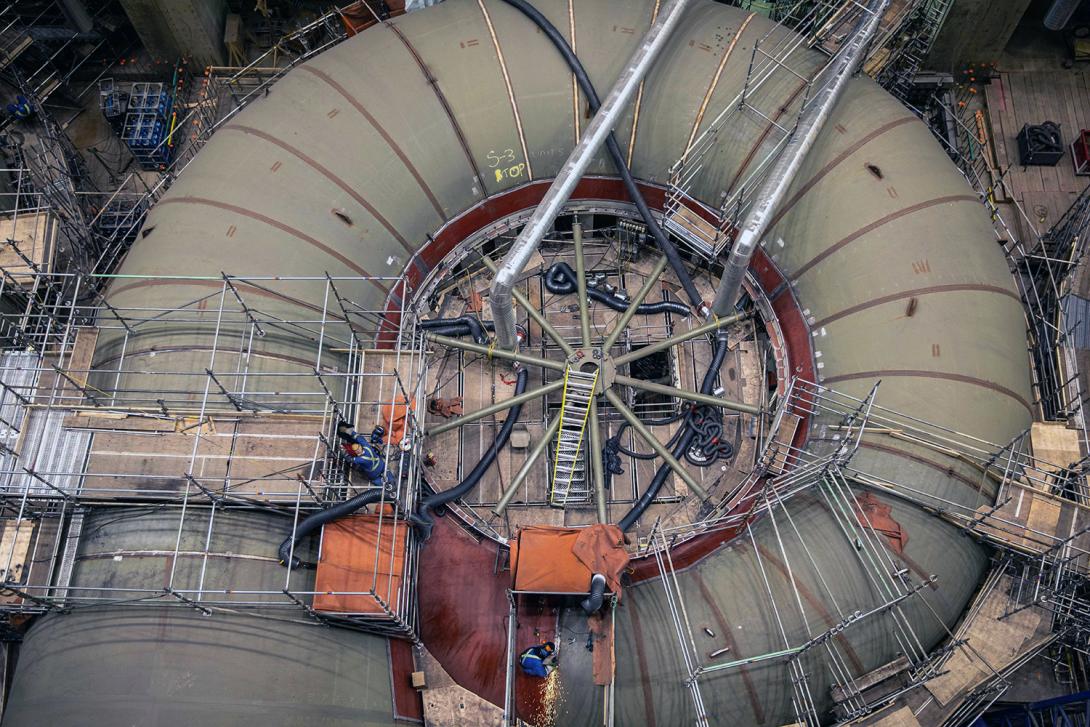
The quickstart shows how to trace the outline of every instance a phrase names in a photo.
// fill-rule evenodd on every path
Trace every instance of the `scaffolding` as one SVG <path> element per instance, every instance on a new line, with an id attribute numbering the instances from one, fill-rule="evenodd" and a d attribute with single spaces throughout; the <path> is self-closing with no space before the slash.
<path id="1" fill-rule="evenodd" d="M 1075 499 L 1071 480 L 1083 477 L 1067 463 L 1053 464 L 1027 452 L 1028 430 L 1001 446 L 880 406 L 877 386 L 862 400 L 798 378 L 791 383 L 776 415 L 804 415 L 825 433 L 814 452 L 795 450 L 775 436 L 768 440 L 749 484 L 739 495 L 723 499 L 727 512 L 685 527 L 656 527 L 638 553 L 655 557 L 683 664 L 682 686 L 690 693 L 699 726 L 708 723 L 700 687 L 702 676 L 762 662 L 783 663 L 790 671 L 795 717 L 800 724 L 820 724 L 808 685 L 818 667 L 829 671 L 838 723 L 863 724 L 863 718 L 892 704 L 912 704 L 921 686 L 933 692 L 915 711 L 923 724 L 968 725 L 1011 686 L 1010 674 L 1047 649 L 1062 644 L 1085 656 L 1090 642 L 1090 611 L 1085 604 L 1090 572 L 1090 508 Z M 772 529 L 790 585 L 798 590 L 783 539 L 787 535 L 809 553 L 806 534 L 796 526 L 785 504 L 803 492 L 824 501 L 869 579 L 876 600 L 867 607 L 838 615 L 839 621 L 824 632 L 808 631 L 805 641 L 791 642 L 782 626 L 792 617 L 808 624 L 803 598 L 780 604 L 767 588 L 768 606 L 781 627 L 782 649 L 728 662 L 708 662 L 697 649 L 671 552 L 690 536 L 727 528 L 752 542 L 766 586 L 770 583 L 752 532 L 757 521 Z M 943 645 L 929 651 L 903 614 L 905 601 L 918 600 L 944 630 L 945 626 L 922 595 L 930 580 L 916 577 L 893 559 L 859 500 L 866 491 L 907 501 L 959 528 L 996 550 L 995 567 L 959 627 Z M 852 457 L 863 441 L 879 442 L 883 439 L 926 448 L 979 475 L 978 490 L 988 498 L 988 506 L 971 507 L 861 469 Z M 832 638 L 861 622 L 886 618 L 903 657 L 868 674 L 852 674 Z M 984 635 L 990 624 L 999 622 L 1014 641 L 1009 655 L 997 655 Z M 824 587 L 826 580 L 819 572 L 815 579 Z M 828 593 L 829 603 L 837 604 L 836 594 Z"/>
<path id="2" fill-rule="evenodd" d="M 406 521 L 420 487 L 420 472 L 408 464 L 420 455 L 418 411 L 422 411 L 425 354 L 411 325 L 398 329 L 387 323 L 388 311 L 363 307 L 352 299 L 363 285 L 394 285 L 395 279 L 348 277 L 251 277 L 226 275 L 218 278 L 139 278 L 131 276 L 49 276 L 42 286 L 59 285 L 75 292 L 67 305 L 56 303 L 29 314 L 0 314 L 19 344 L 0 357 L 0 417 L 3 433 L 0 461 L 0 510 L 6 532 L 51 520 L 55 548 L 45 561 L 33 560 L 26 537 L 3 538 L 0 561 L 8 563 L 0 609 L 10 614 L 61 610 L 89 604 L 157 602 L 164 599 L 164 584 L 150 581 L 146 588 L 70 587 L 73 548 L 85 508 L 137 502 L 167 508 L 179 515 L 176 558 L 209 557 L 208 549 L 183 549 L 181 534 L 190 518 L 202 518 L 211 533 L 217 513 L 240 509 L 269 511 L 296 524 L 308 515 L 353 496 L 363 486 L 346 475 L 335 432 L 343 420 L 364 428 L 399 409 L 406 420 L 400 443 L 384 446 L 385 466 L 397 476 L 377 509 L 374 571 L 352 590 L 323 591 L 291 589 L 286 569 L 284 589 L 243 591 L 182 587 L 170 579 L 167 596 L 199 610 L 252 607 L 297 609 L 316 619 L 414 639 L 417 629 L 415 599 L 416 540 Z M 80 291 L 106 284 L 147 284 L 155 281 L 198 285 L 203 295 L 175 308 L 128 308 L 100 297 L 84 303 Z M 311 605 L 315 597 L 369 597 L 382 605 L 375 613 L 323 613 Z M 288 336 L 311 355 L 269 366 L 261 342 L 266 335 Z M 179 342 L 174 365 L 170 345 L 161 350 L 166 367 L 150 365 L 142 335 Z M 402 577 L 395 581 L 385 571 L 393 562 L 405 562 Z M 301 286 L 316 294 L 321 306 L 298 300 Z M 195 328 L 203 343 L 190 355 L 185 347 Z M 203 370 L 190 361 L 207 355 Z M 286 318 L 279 303 L 299 314 Z"/>
<path id="3" fill-rule="evenodd" d="M 833 79 L 840 53 L 847 47 L 847 40 L 871 10 L 855 0 L 824 0 L 820 2 L 775 2 L 770 16 L 779 23 L 754 41 L 742 90 L 700 131 L 715 87 L 713 81 L 682 156 L 669 168 L 664 220 L 666 228 L 678 234 L 693 253 L 714 261 L 731 245 L 737 227 L 752 203 L 752 196 L 793 135 L 804 109 Z M 866 72 L 880 78 L 880 73 L 902 85 L 916 74 L 923 55 L 944 20 L 950 4 L 947 0 L 916 0 L 892 5 L 880 22 L 878 36 L 867 51 Z M 742 171 L 718 190 L 718 203 L 713 224 L 695 211 L 704 206 L 693 194 L 706 169 L 715 168 L 717 155 L 731 150 L 731 128 L 743 123 L 755 123 L 766 126 L 760 144 L 743 163 Z M 760 90 L 779 84 L 793 84 L 787 103 L 768 104 Z M 721 58 L 720 72 L 734 51 L 733 41 Z M 749 23 L 745 21 L 735 35 L 735 41 Z M 812 50 L 821 52 L 817 62 Z"/>

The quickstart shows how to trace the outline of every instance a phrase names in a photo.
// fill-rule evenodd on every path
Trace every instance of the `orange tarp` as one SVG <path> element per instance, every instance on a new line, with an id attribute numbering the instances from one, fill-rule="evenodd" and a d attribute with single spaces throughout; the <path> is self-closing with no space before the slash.
<path id="1" fill-rule="evenodd" d="M 374 11 L 364 4 L 366 0 L 360 0 L 341 9 L 340 14 L 348 36 L 353 36 L 376 23 L 375 17 L 381 4 L 375 0 L 370 1 L 370 6 Z M 391 16 L 404 14 L 405 0 L 387 0 L 386 4 Z"/>
<path id="2" fill-rule="evenodd" d="M 408 403 L 404 396 L 399 395 L 394 402 L 384 405 L 381 411 L 382 422 L 387 432 L 386 439 L 392 445 L 399 445 L 405 434 L 409 409 L 414 408 L 414 403 Z"/>
<path id="3" fill-rule="evenodd" d="M 378 515 L 353 515 L 335 521 L 324 526 L 320 556 L 316 572 L 314 590 L 318 592 L 313 603 L 315 610 L 342 613 L 380 614 L 385 612 L 376 598 L 364 592 L 372 591 L 395 612 L 404 569 L 404 559 L 408 534 L 406 524 L 385 515 L 380 522 Z"/>
<path id="4" fill-rule="evenodd" d="M 510 545 L 514 590 L 544 593 L 585 593 L 589 590 L 592 575 L 597 572 L 606 576 L 609 590 L 620 596 L 620 575 L 628 564 L 629 557 L 624 548 L 622 531 L 615 525 L 594 525 L 583 528 L 571 528 L 540 526 L 523 528 Z"/>

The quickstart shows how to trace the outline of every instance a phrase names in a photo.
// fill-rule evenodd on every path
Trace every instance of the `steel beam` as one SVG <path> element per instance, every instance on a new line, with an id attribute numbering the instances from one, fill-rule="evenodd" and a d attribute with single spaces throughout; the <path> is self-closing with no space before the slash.
<path id="1" fill-rule="evenodd" d="M 561 422 L 561 415 L 557 413 L 541 438 L 533 447 L 522 466 L 503 492 L 499 501 L 492 512 L 501 517 L 522 484 L 551 441 L 555 438 Z"/>
<path id="2" fill-rule="evenodd" d="M 536 398 L 544 396 L 563 387 L 565 382 L 561 379 L 534 390 L 521 394 L 443 423 L 437 426 L 428 428 L 425 433 L 426 436 L 435 436 L 505 410 L 519 404 L 523 404 Z"/>
<path id="3" fill-rule="evenodd" d="M 575 354 L 575 350 L 552 325 L 536 306 L 531 304 L 528 298 L 516 287 L 511 290 L 514 299 L 542 329 L 545 334 L 558 346 L 563 350 L 566 356 L 570 357 Z M 498 269 L 494 262 L 488 257 L 482 253 L 481 257 L 484 264 L 491 272 L 496 273 Z"/>
<path id="4" fill-rule="evenodd" d="M 638 87 L 679 22 L 690 0 L 665 0 L 659 13 L 576 146 L 556 176 L 553 182 L 503 261 L 492 285 L 490 299 L 498 342 L 501 347 L 512 350 L 517 346 L 517 340 L 511 292 L 522 272 L 603 144 L 616 125 Z"/>
<path id="5" fill-rule="evenodd" d="M 660 278 L 668 263 L 668 258 L 662 257 L 645 280 L 643 285 L 632 300 L 627 308 L 607 336 L 601 347 L 603 354 L 607 353 L 627 327 L 641 305 L 655 285 L 659 283 Z"/>
<path id="6" fill-rule="evenodd" d="M 561 372 L 565 370 L 565 364 L 529 355 L 487 346 L 455 338 L 424 332 L 430 340 L 440 344 L 492 357 L 510 360 L 526 365 L 530 365 Z"/>
<path id="7" fill-rule="evenodd" d="M 582 344 L 583 348 L 591 348 L 591 334 L 589 310 L 587 295 L 585 263 L 581 223 L 576 220 L 573 225 L 573 239 L 575 256 L 577 285 L 577 298 Z"/>
<path id="8" fill-rule="evenodd" d="M 683 399 L 697 403 L 720 407 L 735 411 L 754 415 L 760 412 L 760 408 L 751 405 L 693 391 L 685 390 L 669 386 L 621 375 L 616 375 L 613 381 L 617 384 L 625 385 L 641 389 L 650 392 Z"/>
<path id="9" fill-rule="evenodd" d="M 596 499 L 596 507 L 598 522 L 604 524 L 608 522 L 608 514 L 601 440 L 597 403 L 597 397 L 592 397 L 590 404 L 589 416 L 587 425 L 589 429 L 589 457 L 591 477 Z"/>
<path id="10" fill-rule="evenodd" d="M 746 318 L 748 314 L 741 313 L 721 318 L 716 318 L 688 331 L 649 345 L 614 358 L 613 362 L 615 366 L 620 366 L 674 346 L 696 337 L 712 332 Z"/>
<path id="11" fill-rule="evenodd" d="M 616 393 L 608 389 L 604 393 L 609 401 L 628 423 L 664 461 L 683 480 L 687 487 L 703 501 L 708 499 L 708 493 L 667 449 L 627 406 Z"/>

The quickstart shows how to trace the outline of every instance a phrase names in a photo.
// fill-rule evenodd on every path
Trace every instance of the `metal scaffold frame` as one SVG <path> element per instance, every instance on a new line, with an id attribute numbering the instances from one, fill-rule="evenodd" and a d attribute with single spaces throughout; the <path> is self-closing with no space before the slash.
<path id="1" fill-rule="evenodd" d="M 700 676 L 764 661 L 779 661 L 790 665 L 796 718 L 800 723 L 819 724 L 807 683 L 815 665 L 800 666 L 806 652 L 822 653 L 838 695 L 837 714 L 847 724 L 942 675 L 943 665 L 958 648 L 973 651 L 964 634 L 975 613 L 971 612 L 946 644 L 928 652 L 905 617 L 900 604 L 911 598 L 919 599 L 940 625 L 941 619 L 922 594 L 931 581 L 916 578 L 893 560 L 854 493 L 865 489 L 907 501 L 935 514 L 997 550 L 997 564 L 977 601 L 985 598 L 1003 574 L 1014 584 L 1001 620 L 1033 607 L 1048 614 L 1051 636 L 1034 644 L 974 690 L 942 723 L 949 725 L 969 724 L 1010 687 L 1008 676 L 1053 643 L 1062 643 L 1086 655 L 1090 616 L 1085 594 L 1090 585 L 1090 509 L 1072 499 L 1068 479 L 1082 476 L 1068 467 L 1047 462 L 1026 453 L 1027 431 L 1002 446 L 884 408 L 876 402 L 878 386 L 863 400 L 796 378 L 776 413 L 806 413 L 826 432 L 823 455 L 789 448 L 792 459 L 781 474 L 758 465 L 744 498 L 723 500 L 735 511 L 684 527 L 655 527 L 640 553 L 655 556 L 681 653 L 684 686 L 689 690 L 699 725 L 708 724 L 700 689 Z M 765 592 L 784 641 L 781 651 L 708 665 L 698 651 L 670 551 L 693 535 L 727 527 L 754 542 L 752 528 L 759 521 L 772 528 L 789 581 L 798 593 L 784 541 L 787 534 L 807 551 L 804 533 L 795 525 L 785 504 L 794 496 L 805 492 L 824 501 L 868 573 L 873 591 L 882 597 L 868 609 L 839 614 L 841 621 L 823 633 L 808 633 L 804 643 L 791 643 L 782 627 L 789 615 L 807 623 L 804 599 L 796 598 L 789 604 L 777 603 L 769 587 Z M 979 473 L 981 492 L 989 494 L 990 507 L 974 508 L 862 470 L 852 460 L 863 439 L 887 438 L 930 449 Z M 867 698 L 866 675 L 852 674 L 835 648 L 833 637 L 865 619 L 881 615 L 891 620 L 891 630 L 907 659 L 904 683 L 894 691 Z M 1010 508 L 1034 498 L 1065 509 L 1063 531 L 1049 531 L 1012 519 Z M 770 462 L 777 443 L 770 441 L 759 461 Z M 770 583 L 758 550 L 754 547 L 766 586 Z M 836 607 L 836 594 L 828 592 L 829 603 Z"/>
<path id="2" fill-rule="evenodd" d="M 411 324 L 400 329 L 387 323 L 388 311 L 354 303 L 348 292 L 377 282 L 389 286 L 395 280 L 354 277 L 224 276 L 218 278 L 102 276 L 115 283 L 198 282 L 212 291 L 176 308 L 131 308 L 79 295 L 105 281 L 79 275 L 50 277 L 43 285 L 63 285 L 75 292 L 70 300 L 26 314 L 0 314 L 4 330 L 11 331 L 18 344 L 0 359 L 0 416 L 4 435 L 0 444 L 0 508 L 9 526 L 53 517 L 66 527 L 70 544 L 76 541 L 84 507 L 152 503 L 178 513 L 179 522 L 169 583 L 148 583 L 146 588 L 77 587 L 57 580 L 64 573 L 70 578 L 75 550 L 54 549 L 45 583 L 31 584 L 8 577 L 17 558 L 15 539 L 4 541 L 5 580 L 0 611 L 32 613 L 96 605 L 146 603 L 172 599 L 201 611 L 248 607 L 300 609 L 312 618 L 412 638 L 417 630 L 415 598 L 416 538 L 406 521 L 421 485 L 419 470 L 408 465 L 420 455 L 421 439 L 416 411 L 423 411 L 425 352 Z M 376 557 L 370 590 L 320 592 L 326 596 L 369 596 L 381 605 L 380 613 L 338 614 L 314 611 L 310 603 L 319 592 L 292 588 L 287 569 L 283 590 L 208 589 L 202 581 L 189 589 L 174 582 L 178 558 L 207 558 L 216 514 L 230 509 L 261 509 L 289 516 L 294 525 L 310 514 L 354 496 L 359 486 L 345 477 L 336 434 L 340 421 L 364 422 L 401 409 L 406 419 L 400 445 L 383 447 L 386 469 L 397 474 L 377 507 Z M 256 475 L 206 474 L 202 469 L 207 447 L 219 430 L 228 430 L 229 450 L 234 451 L 245 422 L 295 423 L 295 447 L 311 451 L 294 466 Z M 160 475 L 134 470 L 94 471 L 91 467 L 92 437 L 120 432 L 136 437 L 149 434 L 192 441 L 187 454 L 177 456 L 178 471 Z M 136 346 L 142 334 L 185 336 L 196 328 L 211 344 L 196 347 L 208 357 L 203 373 L 150 367 Z M 276 370 L 261 370 L 261 339 L 268 335 L 289 336 L 311 351 L 312 359 L 295 361 Z M 204 551 L 182 548 L 187 519 L 208 517 Z M 381 592 L 395 582 L 380 575 L 396 561 L 406 563 L 398 593 Z M 302 284 L 318 288 L 322 306 L 302 304 L 293 294 Z M 105 339 L 115 360 L 92 363 L 90 354 Z M 302 314 L 291 319 L 266 310 L 277 303 L 295 306 Z"/>
<path id="3" fill-rule="evenodd" d="M 847 39 L 864 18 L 873 11 L 854 0 L 827 0 L 815 3 L 790 1 L 778 4 L 772 15 L 780 24 L 754 40 L 743 89 L 701 130 L 707 99 L 683 154 L 670 168 L 663 224 L 682 238 L 692 251 L 712 261 L 731 245 L 739 222 L 745 217 L 755 193 L 794 134 L 805 109 L 835 79 L 837 62 L 848 49 Z M 918 71 L 920 60 L 951 5 L 947 0 L 916 0 L 897 7 L 881 19 L 878 35 L 867 49 L 866 73 L 904 85 Z M 703 205 L 691 194 L 711 160 L 723 145 L 720 135 L 747 115 L 768 126 L 768 140 L 763 144 L 760 157 L 747 164 L 745 178 L 736 179 L 728 189 L 721 190 L 715 225 L 696 224 L 691 210 Z M 769 82 L 794 79 L 799 83 L 787 107 L 760 109 L 759 92 Z M 819 50 L 828 60 L 811 69 L 810 50 Z M 927 33 L 916 27 L 919 18 L 927 19 Z M 733 51 L 733 43 L 721 58 L 724 65 Z M 747 20 L 737 32 L 735 38 L 745 30 Z M 782 26 L 790 27 L 795 33 L 785 33 Z"/>

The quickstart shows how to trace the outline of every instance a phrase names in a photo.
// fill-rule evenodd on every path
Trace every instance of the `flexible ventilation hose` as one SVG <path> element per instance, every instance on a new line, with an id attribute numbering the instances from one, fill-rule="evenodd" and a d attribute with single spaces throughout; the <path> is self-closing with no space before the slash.
<path id="1" fill-rule="evenodd" d="M 480 321 L 475 316 L 464 315 L 456 318 L 422 320 L 417 324 L 421 328 L 440 335 L 453 336 L 471 335 L 475 342 L 482 345 L 488 343 L 488 337 L 484 331 L 494 330 L 494 325 L 492 321 Z"/>
<path id="2" fill-rule="evenodd" d="M 511 408 L 494 441 L 470 473 L 455 487 L 429 496 L 422 501 L 416 513 L 410 516 L 410 522 L 421 529 L 425 540 L 429 538 L 435 521 L 431 511 L 440 506 L 464 496 L 476 486 L 505 446 L 521 413 L 522 405 L 518 404 Z M 517 379 L 514 393 L 515 397 L 525 392 L 528 380 L 528 373 L 526 369 L 520 369 L 517 374 Z"/>
<path id="3" fill-rule="evenodd" d="M 581 607 L 588 616 L 597 612 L 602 606 L 607 583 L 605 576 L 599 573 L 596 573 L 592 576 L 589 596 L 580 603 Z"/>
<path id="4" fill-rule="evenodd" d="M 314 568 L 315 564 L 304 561 L 297 557 L 292 555 L 292 549 L 300 540 L 314 532 L 322 526 L 328 523 L 353 513 L 365 506 L 383 500 L 383 488 L 374 488 L 366 491 L 346 501 L 310 515 L 297 525 L 293 534 L 286 538 L 280 546 L 278 553 L 281 565 L 287 566 L 290 558 L 289 569 L 304 568 Z"/>
<path id="5" fill-rule="evenodd" d="M 578 289 L 576 275 L 573 269 L 565 262 L 557 262 L 548 268 L 545 274 L 544 283 L 547 290 L 554 294 L 566 295 L 576 293 Z M 691 313 L 690 309 L 683 304 L 671 301 L 660 301 L 660 302 L 640 304 L 637 308 L 637 313 L 644 315 L 670 313 L 688 317 Z M 618 312 L 623 312 L 627 310 L 629 302 L 621 297 L 593 288 L 587 288 L 587 296 Z"/>
<path id="6" fill-rule="evenodd" d="M 606 147 L 632 200 L 656 242 L 680 281 L 693 307 L 698 310 L 702 309 L 704 304 L 675 246 L 667 237 L 654 217 L 634 179 L 613 133 L 606 139 Z M 503 0 L 520 11 L 540 28 L 564 58 L 587 99 L 592 113 L 596 113 L 600 106 L 600 100 L 593 85 L 580 61 L 562 34 L 531 4 L 525 0 Z"/>
<path id="7" fill-rule="evenodd" d="M 664 463 L 658 470 L 648 487 L 630 510 L 618 524 L 621 530 L 626 532 L 633 526 L 652 503 L 665 482 L 671 470 L 670 465 Z M 714 388 L 716 376 L 725 359 L 728 346 L 725 332 L 719 331 L 716 337 L 713 358 L 702 381 L 700 393 L 711 394 Z M 689 449 L 697 433 L 688 418 L 681 437 L 677 441 L 671 453 L 676 460 L 682 458 Z"/>

